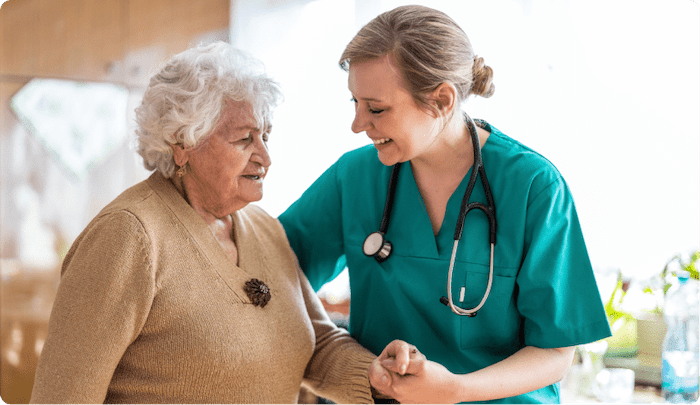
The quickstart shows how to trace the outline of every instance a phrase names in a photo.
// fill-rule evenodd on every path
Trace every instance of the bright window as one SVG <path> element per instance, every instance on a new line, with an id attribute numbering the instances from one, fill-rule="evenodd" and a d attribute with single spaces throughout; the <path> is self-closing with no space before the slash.
<path id="1" fill-rule="evenodd" d="M 464 108 L 474 117 L 483 118 L 510 136 L 540 152 L 559 168 L 572 189 L 593 264 L 596 269 L 621 269 L 625 274 L 643 277 L 656 273 L 676 253 L 686 254 L 700 246 L 700 146 L 699 21 L 698 4 L 689 0 L 587 0 L 488 0 L 456 1 L 410 1 L 440 9 L 453 17 L 467 33 L 476 51 L 495 71 L 496 94 L 490 99 L 469 99 Z M 353 113 L 346 73 L 338 68 L 337 59 L 358 28 L 378 14 L 408 1 L 319 0 L 269 2 L 233 1 L 232 42 L 263 60 L 271 74 L 282 84 L 286 99 L 276 114 L 271 142 L 272 166 L 261 206 L 277 216 L 344 152 L 368 143 L 366 136 L 349 131 Z"/>

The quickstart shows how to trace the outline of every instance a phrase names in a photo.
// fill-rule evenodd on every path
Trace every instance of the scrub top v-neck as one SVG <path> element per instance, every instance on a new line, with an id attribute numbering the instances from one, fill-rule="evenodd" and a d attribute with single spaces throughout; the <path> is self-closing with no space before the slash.
<path id="1" fill-rule="evenodd" d="M 526 346 L 549 348 L 572 346 L 598 340 L 611 335 L 588 256 L 573 200 L 564 179 L 554 166 L 543 157 L 487 124 L 491 134 L 481 152 L 497 209 L 497 241 L 494 257 L 494 278 L 490 295 L 476 317 L 457 316 L 439 298 L 446 295 L 447 277 L 456 221 L 471 169 L 448 201 L 445 217 L 438 234 L 434 235 L 428 215 L 409 164 L 402 164 L 386 239 L 394 246 L 390 258 L 381 263 L 363 254 L 362 245 L 367 235 L 378 230 L 384 207 L 391 168 L 381 164 L 372 145 L 345 154 L 332 166 L 279 218 L 304 271 L 316 290 L 348 267 L 351 291 L 349 328 L 353 337 L 377 355 L 394 339 L 401 339 L 417 346 L 428 358 L 459 374 L 469 373 L 503 360 Z M 467 215 L 453 273 L 452 294 L 456 305 L 465 308 L 476 307 L 484 294 L 488 280 L 490 251 L 487 217 L 476 211 Z M 536 391 L 497 402 L 559 402 L 557 384 Z M 484 192 L 478 181 L 470 201 L 486 202 Z"/>

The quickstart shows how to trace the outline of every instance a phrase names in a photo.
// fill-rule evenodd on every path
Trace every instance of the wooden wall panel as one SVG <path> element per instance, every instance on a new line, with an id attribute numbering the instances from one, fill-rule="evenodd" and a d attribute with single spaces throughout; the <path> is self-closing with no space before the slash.
<path id="1" fill-rule="evenodd" d="M 50 77 L 83 80 L 107 81 L 135 86 L 145 86 L 150 73 L 162 60 L 203 40 L 228 39 L 229 15 L 229 0 L 10 0 L 3 4 L 0 13 L 0 75 L 30 77 Z"/>
<path id="2" fill-rule="evenodd" d="M 129 29 L 128 34 L 129 48 L 133 50 L 158 44 L 172 44 L 172 49 L 178 52 L 185 49 L 181 45 L 190 46 L 201 34 L 227 29 L 229 25 L 229 0 L 200 0 L 196 1 L 184 0 L 129 0 Z"/>
<path id="3" fill-rule="evenodd" d="M 0 82 L 0 133 L 4 133 L 10 129 L 8 126 L 16 119 L 11 109 L 10 102 L 11 98 L 20 90 L 25 83 L 23 82 L 12 83 L 6 82 Z"/>
<path id="4" fill-rule="evenodd" d="M 200 0 L 196 1 L 180 0 L 128 0 L 127 51 L 123 65 L 124 74 L 123 79 L 125 84 L 132 87 L 144 87 L 160 65 L 171 56 L 199 43 L 203 40 L 218 39 L 228 41 L 229 35 L 229 0 Z"/>
<path id="5" fill-rule="evenodd" d="M 10 0 L 2 6 L 1 18 L 3 34 L 1 74 L 66 78 L 73 78 L 85 80 L 103 80 L 107 73 L 106 68 L 112 63 L 121 59 L 124 53 L 123 0 Z"/>

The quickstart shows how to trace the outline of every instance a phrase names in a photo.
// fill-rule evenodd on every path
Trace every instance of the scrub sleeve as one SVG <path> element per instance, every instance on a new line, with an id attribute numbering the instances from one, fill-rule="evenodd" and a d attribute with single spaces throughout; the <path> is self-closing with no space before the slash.
<path id="1" fill-rule="evenodd" d="M 456 221 L 470 172 L 448 202 L 443 224 L 438 235 L 434 235 L 409 163 L 402 164 L 387 239 L 393 243 L 392 257 L 381 263 L 363 255 L 361 246 L 367 235 L 378 230 L 384 207 L 391 168 L 381 165 L 372 145 L 345 154 L 332 166 L 279 218 L 304 271 L 316 291 L 348 265 L 351 287 L 350 332 L 362 345 L 377 354 L 393 339 L 402 339 L 417 346 L 429 359 L 445 366 L 453 373 L 464 374 L 486 367 L 506 358 L 526 346 L 549 348 L 579 345 L 608 337 L 610 332 L 570 191 L 557 169 L 542 156 L 484 123 L 491 134 L 482 151 L 485 168 L 494 197 L 498 224 L 492 293 L 476 317 L 457 316 L 438 301 L 446 293 L 447 277 Z M 473 210 L 467 217 L 454 271 L 452 293 L 456 305 L 469 309 L 479 303 L 486 288 L 489 261 L 488 224 L 484 215 Z M 557 384 L 521 396 L 494 401 L 509 403 L 543 403 L 560 401 Z M 478 180 L 470 201 L 486 201 Z M 463 287 L 465 291 L 463 302 L 458 302 Z"/>

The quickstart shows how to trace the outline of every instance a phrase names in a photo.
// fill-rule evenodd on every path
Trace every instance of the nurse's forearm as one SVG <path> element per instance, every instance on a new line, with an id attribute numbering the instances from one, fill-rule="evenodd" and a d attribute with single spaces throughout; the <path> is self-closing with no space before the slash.
<path id="1" fill-rule="evenodd" d="M 458 399 L 454 402 L 475 401 L 482 401 L 510 397 L 523 394 L 550 385 L 559 381 L 563 378 L 572 362 L 574 353 L 574 347 L 545 349 L 528 346 L 502 361 L 475 372 L 459 376 Z"/>

